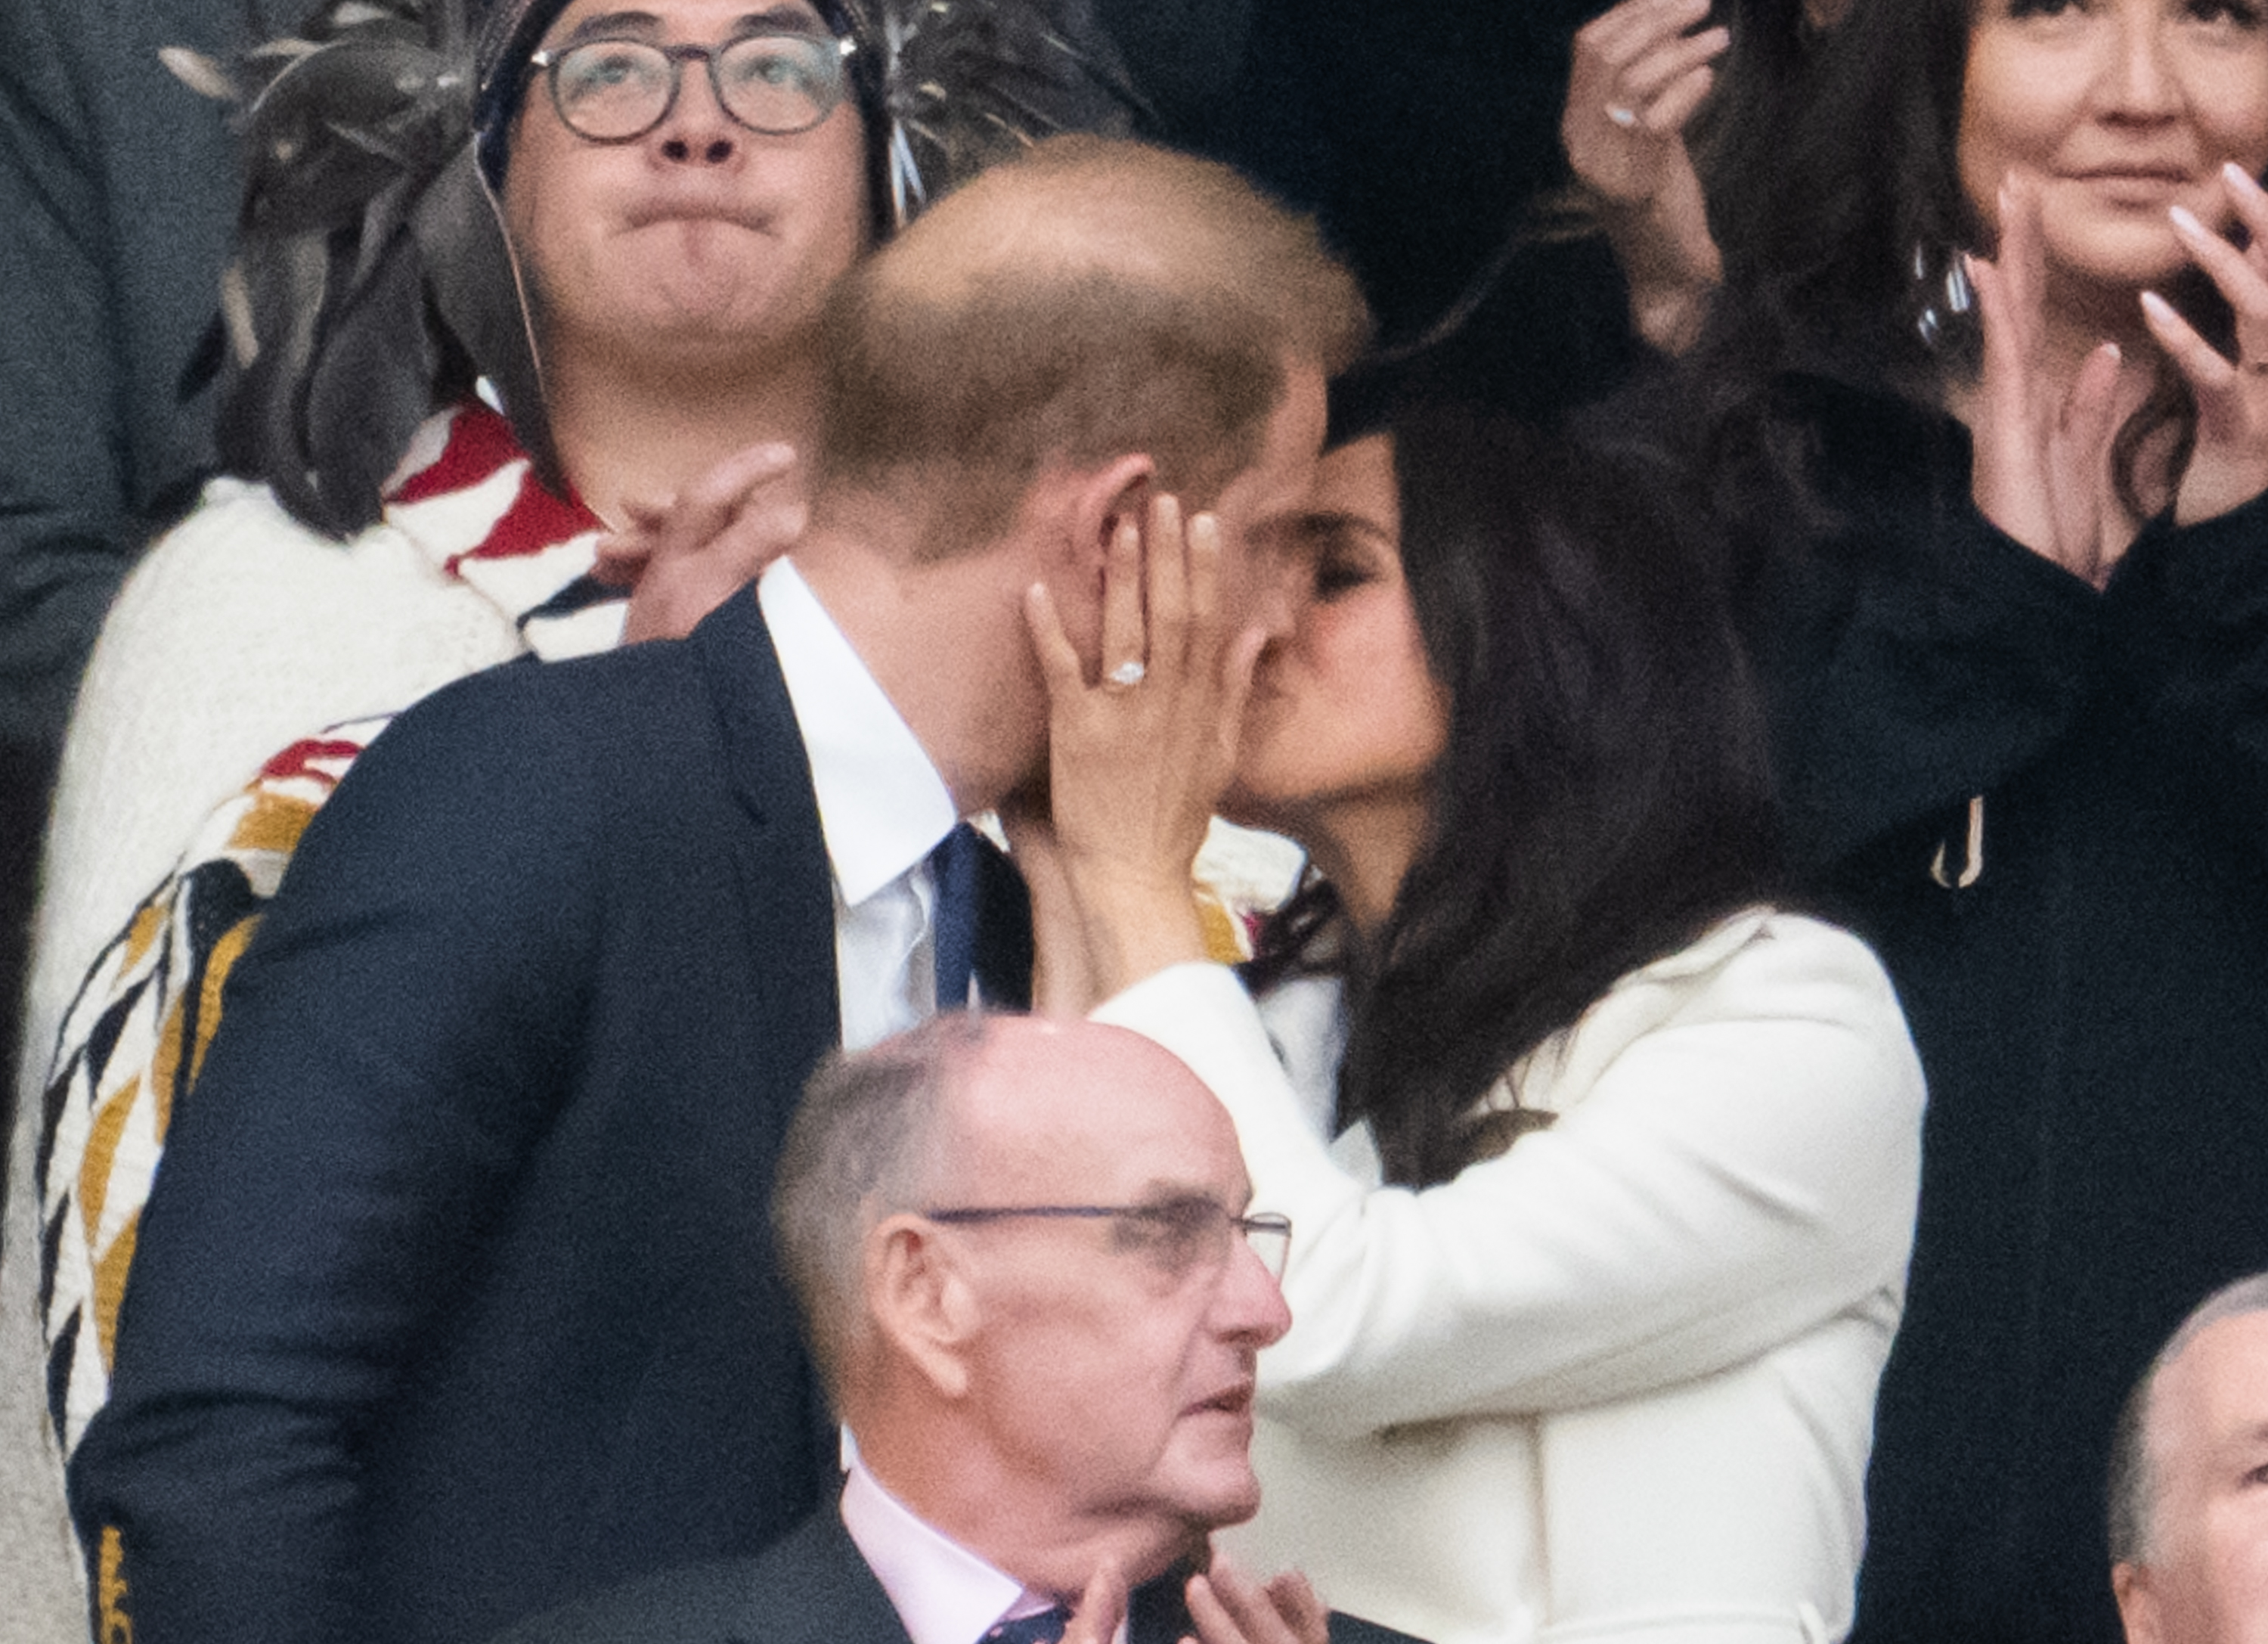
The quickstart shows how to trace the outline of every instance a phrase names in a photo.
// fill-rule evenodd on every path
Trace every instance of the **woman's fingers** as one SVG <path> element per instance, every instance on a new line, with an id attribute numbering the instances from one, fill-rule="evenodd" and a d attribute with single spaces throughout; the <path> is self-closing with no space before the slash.
<path id="1" fill-rule="evenodd" d="M 2268 275 L 2268 191 L 2238 163 L 2228 161 L 2223 164 L 2220 175 L 2224 190 L 2238 218 L 2249 232 L 2250 241 L 2247 254 L 2255 268 Z"/>
<path id="2" fill-rule="evenodd" d="M 2223 514 L 2268 490 L 2268 373 L 2257 368 L 2263 362 L 2232 363 L 2213 349 L 2156 292 L 2145 292 L 2141 305 L 2149 330 L 2189 382 L 2198 405 L 2198 436 L 2175 502 L 2176 521 L 2187 525 Z"/>
<path id="3" fill-rule="evenodd" d="M 1653 107 L 1675 85 L 1698 70 L 1705 70 L 1730 47 L 1730 34 L 1725 28 L 1717 27 L 1666 41 L 1624 68 L 1617 77 L 1616 91 L 1640 109 L 1649 125 L 1665 132 L 1682 129 L 1683 121 L 1663 122 L 1653 118 Z"/>
<path id="4" fill-rule="evenodd" d="M 1183 677 L 1188 665 L 1189 597 L 1187 537 L 1178 498 L 1162 493 L 1151 500 L 1145 545 L 1149 626 L 1147 639 L 1152 672 L 1151 685 L 1162 688 Z"/>
<path id="5" fill-rule="evenodd" d="M 1683 125 L 1707 93 L 1712 77 L 1706 68 L 1730 43 L 1723 28 L 1694 29 L 1706 18 L 1709 0 L 1627 0 L 1577 33 L 1560 136 L 1572 169 L 1580 182 L 1605 199 L 1631 206 L 1654 197 L 1672 173 Z"/>
<path id="6" fill-rule="evenodd" d="M 2057 540 L 2064 546 L 2057 557 L 2066 568 L 2099 587 L 2105 582 L 2118 557 L 2108 546 L 2102 527 L 2102 477 L 2108 473 L 2117 419 L 2117 391 L 2123 355 L 2115 343 L 2106 342 L 2089 353 L 2059 409 L 2049 443 L 2050 502 L 2056 511 Z"/>
<path id="7" fill-rule="evenodd" d="M 2250 255 L 2209 228 L 2185 209 L 2176 205 L 2168 215 L 2175 231 L 2192 259 L 2205 270 L 2235 312 L 2240 354 L 2268 358 L 2268 284 Z"/>
<path id="8" fill-rule="evenodd" d="M 1107 688 L 1124 689 L 1138 682 L 1150 654 L 1144 614 L 1144 542 L 1140 526 L 1130 518 L 1116 525 L 1108 545 L 1103 574 L 1102 627 L 1099 682 Z"/>
<path id="9" fill-rule="evenodd" d="M 1705 63 L 1689 71 L 1647 107 L 1641 118 L 1645 128 L 1658 136 L 1680 135 L 1715 86 L 1714 69 Z"/>
<path id="10" fill-rule="evenodd" d="M 2167 300 L 2155 291 L 2145 291 L 2139 299 L 2146 324 L 2158 343 L 2188 380 L 2198 400 L 2201 417 L 2209 417 L 2213 408 L 2238 386 L 2241 370 L 2205 341 Z"/>
<path id="11" fill-rule="evenodd" d="M 1994 259 L 1964 258 L 1983 331 L 1982 373 L 1973 417 L 1972 497 L 1979 511 L 2008 536 L 2074 573 L 2094 580 L 2100 571 L 2102 484 L 2117 373 L 2117 350 L 2092 358 L 2067 394 L 2057 393 L 2043 365 L 2044 269 L 2036 183 L 2013 173 L 1998 191 L 1999 243 Z"/>
<path id="12" fill-rule="evenodd" d="M 1709 0 L 1624 0 L 1580 29 L 1574 38 L 1577 70 L 1616 73 L 1665 40 L 1677 37 L 1707 16 Z"/>

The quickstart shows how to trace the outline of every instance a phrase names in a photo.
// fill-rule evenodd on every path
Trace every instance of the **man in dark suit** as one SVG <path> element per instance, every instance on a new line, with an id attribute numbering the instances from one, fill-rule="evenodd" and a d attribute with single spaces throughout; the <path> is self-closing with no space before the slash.
<path id="1" fill-rule="evenodd" d="M 1211 1532 L 1256 1512 L 1260 1489 L 1248 1461 L 1256 1354 L 1290 1326 L 1277 1277 L 1293 1231 L 1282 1218 L 1249 1211 L 1250 1186 L 1226 1110 L 1184 1065 L 1145 1039 L 1098 1024 L 981 1016 L 935 1020 L 865 1052 L 832 1058 L 814 1079 L 784 1150 L 773 1192 L 774 1227 L 831 1394 L 856 1446 L 841 1499 L 763 1555 L 652 1577 L 513 1629 L 506 1644 L 953 1644 L 1060 1637 L 1108 1644 L 1125 1618 L 1131 1644 L 1198 1636 L 1208 1644 L 1286 1644 L 1400 1637 L 1326 1612 L 1297 1576 L 1259 1584 L 1208 1552 Z"/>
<path id="2" fill-rule="evenodd" d="M 1322 379 L 1360 340 L 1361 301 L 1313 235 L 1223 168 L 1124 143 L 1045 143 L 957 193 L 847 278 L 831 299 L 810 526 L 789 557 L 682 641 L 478 676 L 427 699 L 371 746 L 308 830 L 275 905 L 229 984 L 225 1025 L 170 1136 L 120 1320 L 113 1397 L 73 1459 L 71 1492 L 105 1624 L 130 1623 L 140 1642 L 472 1639 L 583 1589 L 692 1557 L 754 1552 L 810 1512 L 834 1483 L 831 1437 L 761 1214 L 780 1136 L 808 1069 L 836 1043 L 864 1043 L 969 993 L 956 954 L 1016 967 L 1013 947 L 958 922 L 967 871 L 931 864 L 955 819 L 1006 803 L 1045 772 L 1046 695 L 1024 626 L 1032 590 L 1045 589 L 1090 668 L 1137 682 L 1141 657 L 1104 656 L 1101 565 L 1163 490 L 1187 495 L 1219 517 L 1220 621 L 1279 616 L 1267 545 L 1299 516 L 1322 427 Z"/>

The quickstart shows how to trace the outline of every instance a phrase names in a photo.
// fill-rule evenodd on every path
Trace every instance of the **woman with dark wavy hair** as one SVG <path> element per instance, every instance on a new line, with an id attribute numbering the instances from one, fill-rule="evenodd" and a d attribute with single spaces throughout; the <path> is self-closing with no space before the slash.
<path id="1" fill-rule="evenodd" d="M 2255 0 L 1904 0 L 1859 8 L 1821 58 L 1824 91 L 1788 138 L 1691 369 L 1696 463 L 1734 525 L 1744 616 L 1770 704 L 1797 884 L 1878 947 L 1911 1021 L 1932 1093 L 1909 1307 L 1880 1399 L 1858 1637 L 1872 1644 L 1970 1640 L 2108 1644 L 2120 1637 L 2101 1551 L 2102 1478 L 2119 1398 L 2190 1304 L 2228 1278 L 2268 1265 L 2268 18 Z"/>
<path id="2" fill-rule="evenodd" d="M 1211 683 L 1208 529 L 1191 522 L 1192 598 L 1181 586 L 1178 521 L 1153 510 L 1147 612 L 1116 601 L 1103 656 L 1145 663 L 1088 688 L 1059 635 L 1042 645 L 1057 703 L 1053 841 L 1020 839 L 1039 912 L 1043 999 L 1059 1009 L 1116 992 L 1098 1014 L 1155 1036 L 1206 1078 L 1236 1121 L 1258 1205 L 1290 1213 L 1292 1334 L 1261 1357 L 1256 1448 L 1265 1504 L 1245 1544 L 1260 1559 L 1292 1547 L 1331 1603 L 1446 1644 L 1559 1639 L 1795 1642 L 1848 1626 L 1874 1388 L 1896 1321 L 1918 1165 L 1920 1076 L 1886 977 L 1861 943 L 1770 902 L 1777 879 L 1764 750 L 1735 640 L 1655 482 L 1468 413 L 1389 398 L 1322 461 L 1289 614 L 1259 660 L 1226 809 L 1303 843 L 1314 874 L 1262 943 L 1266 1024 L 1231 972 L 1203 962 L 1185 875 L 1228 760 Z"/>

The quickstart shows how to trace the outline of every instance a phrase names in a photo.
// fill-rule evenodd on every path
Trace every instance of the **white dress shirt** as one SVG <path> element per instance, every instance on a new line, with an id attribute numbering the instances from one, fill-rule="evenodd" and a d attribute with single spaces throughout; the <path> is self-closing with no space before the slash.
<path id="1" fill-rule="evenodd" d="M 934 885 L 928 859 L 958 820 L 952 796 L 917 740 L 789 558 L 778 559 L 763 572 L 756 591 L 806 750 L 833 883 L 842 1041 L 846 1050 L 864 1049 L 934 1013 Z"/>
<path id="2" fill-rule="evenodd" d="M 840 1508 L 846 1530 L 899 1615 L 913 1644 L 976 1644 L 996 1625 L 1055 1608 L 1055 1596 L 1031 1590 L 932 1528 L 887 1492 L 854 1456 L 850 1464 Z M 1124 1644 L 1124 1627 L 1122 1622 L 1116 1644 Z"/>

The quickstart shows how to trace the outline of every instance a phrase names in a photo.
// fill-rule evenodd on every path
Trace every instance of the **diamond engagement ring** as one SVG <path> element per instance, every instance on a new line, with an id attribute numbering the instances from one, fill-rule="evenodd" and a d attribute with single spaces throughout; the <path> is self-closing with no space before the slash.
<path id="1" fill-rule="evenodd" d="M 1146 677 L 1146 665 L 1138 660 L 1129 660 L 1109 670 L 1103 682 L 1107 687 L 1119 690 L 1129 690 L 1139 686 Z"/>
<path id="2" fill-rule="evenodd" d="M 1625 106 L 1610 104 L 1603 110 L 1608 119 L 1616 126 L 1626 129 L 1633 128 L 1638 123 L 1639 114 L 1633 109 Z"/>

